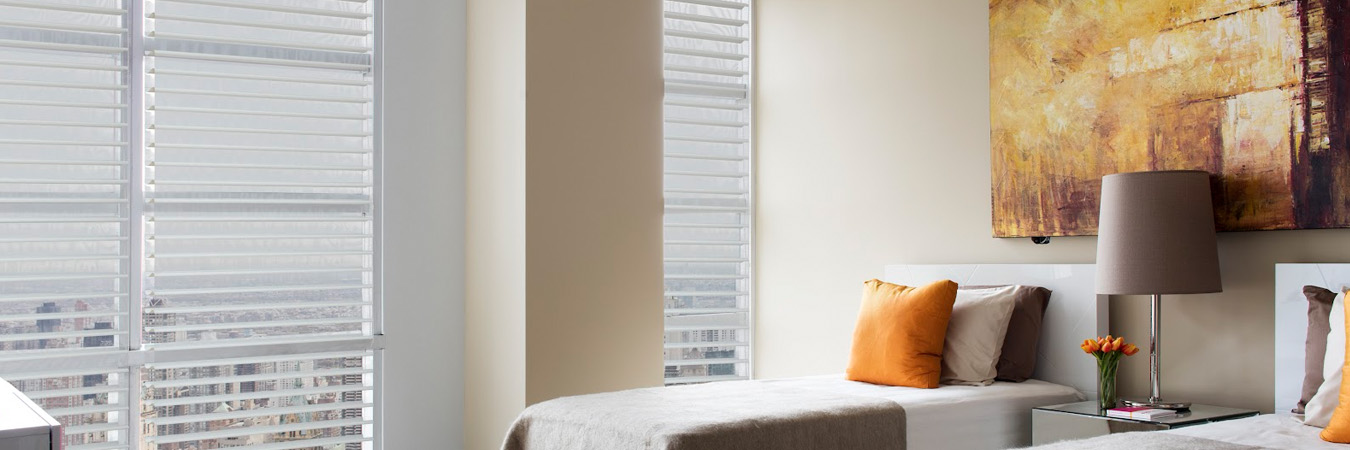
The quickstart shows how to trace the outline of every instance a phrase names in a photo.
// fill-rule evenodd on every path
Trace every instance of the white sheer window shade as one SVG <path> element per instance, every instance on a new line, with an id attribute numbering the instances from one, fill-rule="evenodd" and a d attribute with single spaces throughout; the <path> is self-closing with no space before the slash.
<path id="1" fill-rule="evenodd" d="M 750 5 L 748 1 L 701 0 L 665 0 L 664 18 L 666 95 L 665 100 L 665 383 L 676 384 L 745 379 L 750 375 L 751 244 L 750 103 L 749 97 L 750 53 Z"/>
<path id="2" fill-rule="evenodd" d="M 66 423 L 66 445 L 75 450 L 140 448 L 163 450 L 234 447 L 257 450 L 303 448 L 373 449 L 378 367 L 377 152 L 375 81 L 376 0 L 0 0 L 0 372 Z"/>
<path id="3" fill-rule="evenodd" d="M 144 344 L 151 347 L 197 345 L 207 341 L 296 339 L 322 335 L 368 336 L 372 333 L 374 144 L 372 75 L 373 27 L 368 3 L 330 0 L 257 2 L 200 0 L 158 0 L 147 17 L 145 178 L 146 206 L 146 275 Z"/>
<path id="4" fill-rule="evenodd" d="M 126 349 L 131 296 L 128 285 L 130 196 L 129 97 L 126 10 L 113 0 L 54 1 L 0 1 L 0 357 L 58 360 L 85 354 Z M 131 415 L 126 370 L 54 371 L 7 373 L 5 377 L 63 423 L 67 449 L 127 448 Z"/>

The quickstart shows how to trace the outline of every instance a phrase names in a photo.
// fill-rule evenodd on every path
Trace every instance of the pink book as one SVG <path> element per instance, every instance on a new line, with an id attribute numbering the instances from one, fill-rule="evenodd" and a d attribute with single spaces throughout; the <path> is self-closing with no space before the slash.
<path id="1" fill-rule="evenodd" d="M 1147 420 L 1168 417 L 1176 414 L 1174 410 L 1156 409 L 1145 407 L 1121 407 L 1106 410 L 1109 417 L 1115 417 L 1142 420 Z"/>

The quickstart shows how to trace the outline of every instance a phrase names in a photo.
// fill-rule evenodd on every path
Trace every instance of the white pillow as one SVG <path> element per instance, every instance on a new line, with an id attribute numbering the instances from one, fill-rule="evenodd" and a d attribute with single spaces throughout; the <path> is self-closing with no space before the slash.
<path id="1" fill-rule="evenodd" d="M 992 384 L 997 374 L 997 365 L 1016 300 L 1014 294 L 1016 285 L 983 289 L 966 289 L 958 290 L 946 334 L 941 364 L 941 383 L 982 386 Z"/>
<path id="2" fill-rule="evenodd" d="M 1337 296 L 1329 313 L 1329 320 L 1330 330 L 1327 337 L 1327 346 L 1324 358 L 1324 381 L 1315 394 L 1304 408 L 1304 424 L 1324 428 L 1328 425 L 1332 415 L 1339 403 L 1339 393 L 1342 380 L 1342 369 L 1345 363 L 1346 335 L 1344 293 Z"/>

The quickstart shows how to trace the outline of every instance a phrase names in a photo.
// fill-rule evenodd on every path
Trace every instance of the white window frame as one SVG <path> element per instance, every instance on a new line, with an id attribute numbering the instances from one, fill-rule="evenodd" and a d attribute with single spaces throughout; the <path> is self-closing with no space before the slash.
<path id="1" fill-rule="evenodd" d="M 130 87 L 125 91 L 128 98 L 128 126 L 130 158 L 128 197 L 130 202 L 129 239 L 132 252 L 128 256 L 128 331 L 125 347 L 89 351 L 85 354 L 30 355 L 12 358 L 0 351 L 0 379 L 6 374 L 93 372 L 118 372 L 127 374 L 128 448 L 138 448 L 144 425 L 139 418 L 143 400 L 140 390 L 142 369 L 152 363 L 198 362 L 209 364 L 214 360 L 270 356 L 293 355 L 301 359 L 310 354 L 364 351 L 372 351 L 374 380 L 370 389 L 373 420 L 372 448 L 382 449 L 385 424 L 383 396 L 384 365 L 383 262 L 383 82 L 384 0 L 371 0 L 373 39 L 372 75 L 373 115 L 372 161 L 373 165 L 372 206 L 372 334 L 368 336 L 347 336 L 305 342 L 251 344 L 245 341 L 214 345 L 202 344 L 187 348 L 143 349 L 143 316 L 145 237 L 144 227 L 145 94 L 145 63 L 148 38 L 144 33 L 146 0 L 124 0 L 128 3 L 126 16 L 128 45 L 127 75 Z M 201 349 L 211 349 L 211 356 L 203 358 Z"/>

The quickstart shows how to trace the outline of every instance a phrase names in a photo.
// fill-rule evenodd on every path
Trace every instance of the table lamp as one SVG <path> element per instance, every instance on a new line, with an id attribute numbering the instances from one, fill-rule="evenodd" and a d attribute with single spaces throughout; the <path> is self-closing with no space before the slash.
<path id="1" fill-rule="evenodd" d="M 1222 292 L 1209 172 L 1188 170 L 1121 173 L 1102 177 L 1096 279 L 1097 294 L 1120 295 L 1150 295 L 1152 300 L 1150 312 L 1151 334 L 1149 349 L 1151 396 L 1146 400 L 1137 401 L 1125 400 L 1126 405 L 1170 409 L 1188 409 L 1191 403 L 1163 399 L 1160 387 L 1160 306 L 1162 295 Z"/>

